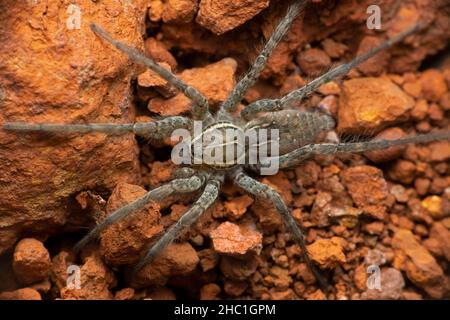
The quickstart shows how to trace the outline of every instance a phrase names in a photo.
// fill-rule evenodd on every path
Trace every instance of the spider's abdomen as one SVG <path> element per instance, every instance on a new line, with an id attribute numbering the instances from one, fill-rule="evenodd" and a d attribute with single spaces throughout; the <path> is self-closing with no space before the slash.
<path id="1" fill-rule="evenodd" d="M 245 138 L 244 131 L 239 127 L 230 122 L 218 122 L 206 128 L 192 140 L 191 152 L 194 164 L 204 165 L 216 169 L 227 169 L 243 163 L 245 162 Z"/>
<path id="2" fill-rule="evenodd" d="M 249 122 L 246 126 L 246 128 L 253 128 L 257 130 L 261 128 L 270 129 L 275 128 L 280 130 L 279 137 L 279 154 L 281 155 L 308 144 L 315 142 L 320 134 L 320 133 L 332 130 L 335 126 L 335 121 L 330 115 L 318 112 L 304 112 L 292 109 L 271 112 L 261 116 Z"/>

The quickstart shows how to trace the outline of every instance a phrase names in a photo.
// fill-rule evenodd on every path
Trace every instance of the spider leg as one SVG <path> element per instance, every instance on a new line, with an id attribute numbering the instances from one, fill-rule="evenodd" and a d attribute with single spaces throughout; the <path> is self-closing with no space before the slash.
<path id="1" fill-rule="evenodd" d="M 151 122 L 142 122 L 127 124 L 99 123 L 100 124 L 52 124 L 44 123 L 38 124 L 15 122 L 10 122 L 4 123 L 2 127 L 6 130 L 12 131 L 29 132 L 65 133 L 83 133 L 100 132 L 110 134 L 114 134 L 135 133 L 136 135 L 144 137 L 148 139 L 162 139 L 170 136 L 175 129 L 182 128 L 190 129 L 192 122 L 190 119 L 179 116 L 174 116 Z"/>
<path id="2" fill-rule="evenodd" d="M 168 229 L 166 233 L 154 244 L 143 259 L 134 267 L 134 272 L 138 271 L 144 266 L 149 263 L 175 239 L 181 231 L 189 227 L 198 220 L 199 217 L 214 203 L 218 196 L 220 186 L 222 182 L 222 178 L 218 178 L 208 181 L 201 196 L 198 199 L 178 221 Z"/>
<path id="3" fill-rule="evenodd" d="M 302 0 L 293 3 L 288 9 L 286 15 L 282 18 L 262 50 L 247 73 L 237 84 L 226 100 L 221 106 L 219 114 L 224 115 L 228 112 L 232 112 L 235 110 L 236 106 L 242 99 L 249 87 L 250 87 L 255 83 L 266 64 L 268 59 L 273 51 L 282 39 L 289 29 L 292 23 L 302 9 L 304 8 L 308 1 Z"/>
<path id="4" fill-rule="evenodd" d="M 327 284 L 313 264 L 309 257 L 304 238 L 304 234 L 290 213 L 289 210 L 278 192 L 277 192 L 269 186 L 262 183 L 254 179 L 242 172 L 238 172 L 234 177 L 235 184 L 254 196 L 260 198 L 266 199 L 272 202 L 277 210 L 280 214 L 286 226 L 293 236 L 297 244 L 301 247 L 305 261 L 310 269 L 314 274 L 322 289 L 326 291 L 328 286 Z"/>
<path id="5" fill-rule="evenodd" d="M 173 179 L 188 178 L 194 175 L 195 174 L 195 170 L 193 168 L 187 167 L 176 168 L 172 175 L 172 177 Z"/>
<path id="6" fill-rule="evenodd" d="M 107 32 L 103 28 L 93 23 L 90 26 L 93 32 L 116 47 L 116 48 L 125 53 L 135 62 L 144 65 L 159 75 L 164 79 L 173 85 L 194 102 L 193 111 L 194 117 L 201 119 L 209 115 L 207 98 L 193 87 L 188 85 L 175 75 L 173 73 L 162 67 L 151 58 L 145 55 L 138 50 L 127 45 L 115 39 Z"/>
<path id="7" fill-rule="evenodd" d="M 363 54 L 356 57 L 349 62 L 338 66 L 325 73 L 319 77 L 300 88 L 292 91 L 281 98 L 277 99 L 263 99 L 250 104 L 240 112 L 243 119 L 249 120 L 253 118 L 260 112 L 270 112 L 280 110 L 284 108 L 295 100 L 301 101 L 304 97 L 310 94 L 322 85 L 348 73 L 352 69 L 371 58 L 378 53 L 400 42 L 410 35 L 420 30 L 421 28 L 421 24 L 417 24 L 412 27 L 374 48 Z"/>
<path id="8" fill-rule="evenodd" d="M 441 140 L 450 139 L 450 131 L 440 131 L 440 132 L 424 134 L 393 140 L 386 140 L 386 139 L 361 142 L 347 143 L 336 143 L 309 144 L 279 157 L 279 168 L 288 168 L 299 164 L 315 154 L 324 154 L 322 155 L 340 153 L 358 153 L 362 152 L 386 149 L 395 146 L 417 143 L 424 143 Z"/>
<path id="9" fill-rule="evenodd" d="M 103 221 L 93 229 L 75 245 L 73 249 L 75 253 L 79 252 L 84 246 L 95 238 L 105 229 L 117 221 L 125 217 L 133 212 L 142 208 L 151 201 L 160 201 L 175 193 L 188 193 L 200 189 L 204 182 L 204 178 L 199 176 L 194 175 L 192 177 L 184 179 L 176 179 L 169 182 L 148 192 L 142 197 L 118 209 L 111 214 Z"/>

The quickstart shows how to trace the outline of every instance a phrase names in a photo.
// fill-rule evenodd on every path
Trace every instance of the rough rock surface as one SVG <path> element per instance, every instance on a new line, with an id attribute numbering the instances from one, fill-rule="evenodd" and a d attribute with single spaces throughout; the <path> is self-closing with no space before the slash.
<path id="1" fill-rule="evenodd" d="M 67 281 L 67 284 L 60 289 L 61 298 L 71 300 L 84 300 L 88 299 L 103 300 L 112 299 L 113 297 L 111 290 L 116 286 L 117 282 L 113 272 L 105 264 L 97 253 L 93 252 L 88 255 L 84 260 L 82 265 L 79 270 L 79 274 L 80 278 L 78 287 L 76 281 Z M 67 268 L 65 271 L 67 277 Z"/>
<path id="2" fill-rule="evenodd" d="M 376 163 L 391 161 L 399 157 L 403 152 L 406 148 L 406 146 L 398 146 L 394 147 L 384 150 L 380 150 L 376 151 L 366 152 L 365 155 L 367 157 L 372 161 Z M 403 138 L 407 135 L 401 128 L 396 127 L 392 127 L 384 130 L 374 137 L 374 140 L 393 140 Z"/>
<path id="3" fill-rule="evenodd" d="M 235 28 L 252 18 L 262 10 L 269 6 L 269 0 L 246 0 L 229 2 L 229 3 L 218 0 L 201 0 L 198 14 L 196 20 L 197 23 L 206 28 L 219 35 Z"/>
<path id="4" fill-rule="evenodd" d="M 125 265 L 134 263 L 138 261 L 142 250 L 146 244 L 163 230 L 160 220 L 159 205 L 151 201 L 146 207 L 119 221 L 103 231 L 100 237 L 100 252 L 107 263 L 114 265 Z M 121 183 L 116 186 L 108 201 L 107 208 L 107 215 L 111 214 L 116 210 L 132 202 L 145 195 L 147 191 L 141 187 L 124 183 Z"/>
<path id="5" fill-rule="evenodd" d="M 186 69 L 178 76 L 188 84 L 196 88 L 205 95 L 212 107 L 217 106 L 218 103 L 224 101 L 235 84 L 234 75 L 237 66 L 235 61 L 229 57 L 220 61 L 202 68 Z M 181 93 L 177 93 L 177 95 L 169 99 L 163 99 L 158 97 L 150 100 L 148 107 L 150 111 L 158 114 L 164 116 L 178 115 L 190 111 L 193 102 Z"/>
<path id="6" fill-rule="evenodd" d="M 41 296 L 37 290 L 30 288 L 23 288 L 14 291 L 4 292 L 0 293 L 0 300 L 41 300 Z"/>
<path id="7" fill-rule="evenodd" d="M 363 212 L 377 219 L 386 219 L 386 211 L 389 206 L 389 194 L 386 182 L 380 169 L 370 166 L 358 166 L 356 167 L 348 168 L 342 172 L 342 180 L 356 205 L 363 210 Z"/>
<path id="8" fill-rule="evenodd" d="M 334 237 L 330 239 L 321 239 L 316 241 L 312 244 L 308 246 L 308 252 L 312 260 L 316 262 L 321 268 L 327 269 L 332 268 L 339 264 L 346 263 L 346 258 L 343 250 L 342 243 L 342 238 Z"/>
<path id="9" fill-rule="evenodd" d="M 404 92 L 397 85 L 387 78 L 360 78 L 344 81 L 342 92 L 340 98 L 340 104 L 338 116 L 338 125 L 337 130 L 341 133 L 349 133 L 370 135 L 385 128 L 390 125 L 407 119 L 408 113 L 414 106 L 414 100 Z"/>
<path id="10" fill-rule="evenodd" d="M 262 234 L 256 230 L 252 230 L 251 226 L 245 225 L 239 225 L 228 222 L 225 222 L 210 233 L 211 240 L 215 251 L 222 254 L 242 256 L 250 252 L 259 254 L 262 248 Z"/>
<path id="11" fill-rule="evenodd" d="M 414 283 L 425 290 L 432 298 L 442 298 L 448 289 L 446 284 L 447 280 L 446 280 L 442 269 L 433 257 L 415 238 L 410 230 L 398 229 L 393 237 L 392 244 L 394 248 L 403 252 L 406 256 L 401 266 L 406 273 L 409 279 Z"/>
<path id="12" fill-rule="evenodd" d="M 137 288 L 141 287 L 159 285 L 165 285 L 169 278 L 170 277 L 176 275 L 186 275 L 193 271 L 199 262 L 199 258 L 193 247 L 188 243 L 182 243 L 178 244 L 172 244 L 159 256 L 150 264 L 143 267 L 137 274 L 133 276 L 131 282 L 132 286 Z"/>
<path id="13" fill-rule="evenodd" d="M 46 2 L 19 2 L 2 1 L 0 17 L 5 26 L 0 33 L 3 45 L 0 50 L 2 63 L 0 84 L 1 90 L 1 104 L 0 122 L 11 121 L 63 123 L 112 122 L 133 122 L 134 111 L 131 102 L 130 80 L 135 73 L 127 57 L 99 39 L 89 28 L 88 21 L 93 21 L 104 27 L 115 36 L 141 49 L 143 45 L 141 34 L 143 1 L 127 2 L 123 5 L 113 1 L 99 2 L 84 0 L 69 8 L 70 4 L 58 1 Z M 8 133 L 2 130 L 0 134 L 0 168 L 2 175 L 0 206 L 0 254 L 11 247 L 24 231 L 28 234 L 38 233 L 42 236 L 60 231 L 62 226 L 70 219 L 67 198 L 84 189 L 103 188 L 111 190 L 120 180 L 136 183 L 140 181 L 135 141 L 132 135 L 109 137 L 103 134 L 59 136 Z M 70 20 L 81 11 L 80 29 L 77 28 L 77 21 Z"/>
<path id="14" fill-rule="evenodd" d="M 15 248 L 14 254 L 13 267 L 15 275 L 20 282 L 27 285 L 44 280 L 48 277 L 50 268 L 50 255 L 48 251 L 44 246 L 43 243 L 35 239 L 30 238 L 26 238 L 19 241 Z"/>
<path id="15" fill-rule="evenodd" d="M 381 277 L 380 288 L 369 289 L 365 291 L 362 295 L 362 299 L 375 300 L 398 300 L 402 298 L 402 291 L 404 287 L 405 283 L 401 272 L 393 268 L 389 268 L 381 270 Z"/>

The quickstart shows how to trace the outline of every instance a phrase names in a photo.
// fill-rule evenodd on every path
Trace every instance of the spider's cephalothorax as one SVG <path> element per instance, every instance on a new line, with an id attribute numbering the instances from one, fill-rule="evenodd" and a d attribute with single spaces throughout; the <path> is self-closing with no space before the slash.
<path id="1" fill-rule="evenodd" d="M 200 152 L 210 157 L 206 162 L 203 154 L 201 158 L 191 150 L 189 156 L 193 163 L 178 170 L 174 180 L 150 191 L 144 196 L 114 212 L 92 230 L 76 245 L 75 250 L 80 250 L 84 245 L 98 236 L 102 230 L 118 220 L 143 207 L 150 201 L 160 201 L 176 193 L 201 192 L 197 200 L 178 221 L 168 229 L 165 233 L 152 247 L 136 267 L 138 269 L 150 262 L 179 235 L 182 230 L 191 226 L 216 200 L 224 180 L 228 179 L 245 191 L 257 198 L 268 200 L 281 215 L 286 227 L 302 250 L 304 258 L 320 282 L 321 280 L 308 256 L 303 233 L 280 196 L 275 190 L 248 175 L 245 171 L 252 170 L 259 171 L 268 160 L 274 160 L 280 169 L 292 167 L 316 154 L 334 154 L 340 152 L 352 153 L 384 149 L 394 146 L 412 143 L 421 143 L 450 138 L 450 132 L 446 131 L 420 135 L 393 140 L 375 140 L 362 142 L 340 143 L 317 143 L 316 139 L 321 132 L 334 128 L 334 121 L 330 115 L 313 112 L 303 112 L 290 106 L 292 101 L 299 101 L 322 85 L 347 73 L 353 68 L 383 50 L 399 42 L 420 29 L 420 24 L 415 25 L 351 61 L 334 68 L 303 86 L 278 99 L 265 99 L 254 102 L 246 106 L 236 118 L 232 116 L 249 87 L 253 85 L 265 66 L 271 53 L 286 33 L 295 18 L 309 1 L 300 0 L 294 2 L 278 24 L 248 72 L 237 84 L 215 115 L 210 113 L 207 100 L 199 91 L 192 87 L 139 51 L 116 40 L 107 32 L 95 24 L 91 25 L 93 32 L 125 53 L 135 62 L 145 65 L 169 82 L 193 101 L 192 114 L 195 120 L 179 116 L 168 117 L 154 122 L 127 124 L 48 124 L 6 123 L 2 126 L 7 130 L 24 131 L 59 132 L 104 132 L 110 134 L 119 134 L 132 132 L 139 136 L 152 140 L 170 137 L 175 130 L 180 129 L 195 133 L 195 122 L 199 121 L 205 128 L 193 135 L 192 145 L 195 149 L 195 142 L 205 141 L 206 145 L 199 147 Z M 244 141 L 234 138 L 232 134 L 245 136 L 248 130 L 259 132 L 264 129 L 279 131 L 278 135 L 266 135 L 266 140 Z M 270 149 L 266 160 L 261 161 L 260 153 L 254 163 L 248 162 L 253 147 L 258 151 Z M 211 135 L 224 137 L 221 141 L 211 140 Z M 270 148 L 274 145 L 279 146 L 277 151 Z M 228 150 L 232 150 L 228 159 L 226 155 Z M 231 134 L 228 138 L 227 131 Z"/>

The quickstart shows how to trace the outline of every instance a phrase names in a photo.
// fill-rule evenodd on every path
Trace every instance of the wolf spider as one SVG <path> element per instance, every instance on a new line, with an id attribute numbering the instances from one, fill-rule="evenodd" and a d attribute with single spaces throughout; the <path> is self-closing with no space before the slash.
<path id="1" fill-rule="evenodd" d="M 300 111 L 291 107 L 292 101 L 300 101 L 323 84 L 346 74 L 352 69 L 381 51 L 393 46 L 420 29 L 419 23 L 345 64 L 339 65 L 303 86 L 278 99 L 263 99 L 247 105 L 238 116 L 232 116 L 247 90 L 256 82 L 270 55 L 289 29 L 294 19 L 305 6 L 308 1 L 296 1 L 288 9 L 285 15 L 280 21 L 247 73 L 237 84 L 215 114 L 209 111 L 208 102 L 204 95 L 136 49 L 114 39 L 106 31 L 96 24 L 91 24 L 92 31 L 98 36 L 129 56 L 134 62 L 145 65 L 170 83 L 193 101 L 192 110 L 193 119 L 203 122 L 205 129 L 202 134 L 213 128 L 217 130 L 242 130 L 246 128 L 272 128 L 279 129 L 281 133 L 278 140 L 281 153 L 277 158 L 280 169 L 294 166 L 314 155 L 331 155 L 337 153 L 359 153 L 413 143 L 421 143 L 450 138 L 449 131 L 418 135 L 395 140 L 375 140 L 360 142 L 334 143 L 313 143 L 320 133 L 332 130 L 335 125 L 333 118 L 327 113 Z M 258 181 L 247 174 L 246 170 L 258 171 L 263 165 L 262 161 L 253 165 L 237 163 L 237 154 L 235 157 L 205 166 L 186 166 L 179 169 L 173 180 L 150 191 L 135 201 L 118 209 L 93 229 L 74 246 L 76 252 L 100 234 L 107 227 L 146 205 L 149 201 L 160 201 L 176 193 L 190 193 L 202 190 L 201 194 L 195 202 L 176 223 L 171 226 L 149 250 L 143 259 L 135 266 L 136 271 L 151 261 L 176 238 L 185 229 L 190 227 L 216 200 L 225 179 L 231 180 L 234 184 L 255 197 L 272 202 L 275 208 L 280 214 L 286 227 L 302 250 L 305 261 L 318 280 L 322 288 L 326 288 L 326 283 L 321 277 L 308 256 L 303 233 L 280 196 L 273 188 Z M 192 130 L 193 120 L 180 116 L 171 116 L 152 122 L 121 124 L 104 123 L 100 124 L 49 124 L 5 123 L 4 128 L 8 130 L 65 133 L 78 133 L 101 132 L 109 134 L 122 134 L 131 132 L 137 135 L 151 140 L 169 137 L 174 130 L 182 128 Z M 225 141 L 224 145 L 235 141 Z"/>

